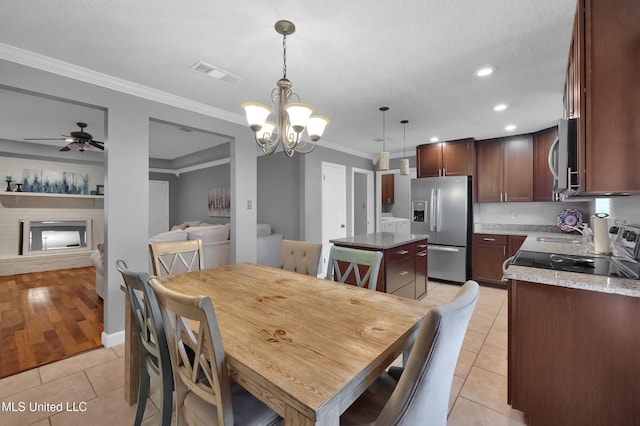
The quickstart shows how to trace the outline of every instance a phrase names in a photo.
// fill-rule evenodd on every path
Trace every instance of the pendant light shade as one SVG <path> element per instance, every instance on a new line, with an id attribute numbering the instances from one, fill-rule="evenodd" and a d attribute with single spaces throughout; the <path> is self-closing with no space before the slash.
<path id="1" fill-rule="evenodd" d="M 409 175 L 409 159 L 407 158 L 403 158 L 400 162 L 400 174 L 403 175 Z M 403 135 L 404 139 L 403 146 L 403 157 L 406 157 L 406 125 L 408 122 L 408 120 L 403 120 L 402 119 L 401 124 L 403 124 Z"/>
<path id="2" fill-rule="evenodd" d="M 379 155 L 378 170 L 389 170 L 389 152 L 386 151 L 385 128 L 385 114 L 389 109 L 389 107 L 380 107 L 379 109 L 382 113 L 383 118 L 382 121 L 382 136 L 383 148 Z"/>

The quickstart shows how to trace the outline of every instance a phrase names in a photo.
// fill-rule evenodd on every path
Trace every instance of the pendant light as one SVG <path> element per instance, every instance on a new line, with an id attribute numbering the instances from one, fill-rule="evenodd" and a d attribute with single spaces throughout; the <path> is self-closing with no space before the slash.
<path id="1" fill-rule="evenodd" d="M 379 155 L 379 159 L 378 170 L 389 170 L 389 152 L 386 151 L 385 128 L 385 114 L 389 109 L 389 107 L 380 107 L 379 110 L 382 111 L 382 135 L 383 149 Z"/>
<path id="2" fill-rule="evenodd" d="M 409 175 L 409 160 L 406 156 L 406 125 L 408 122 L 408 120 L 402 120 L 401 123 L 403 126 L 404 141 L 403 144 L 403 159 L 401 159 L 400 164 L 400 174 L 403 175 Z"/>

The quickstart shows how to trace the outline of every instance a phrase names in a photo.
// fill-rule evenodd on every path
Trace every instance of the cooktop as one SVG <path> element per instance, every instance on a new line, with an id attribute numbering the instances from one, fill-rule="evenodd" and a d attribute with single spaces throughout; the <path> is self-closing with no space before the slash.
<path id="1" fill-rule="evenodd" d="M 513 265 L 580 273 L 596 275 L 611 276 L 630 279 L 640 279 L 640 264 L 632 260 L 628 260 L 623 258 L 605 257 L 595 257 L 571 255 L 564 255 L 539 252 L 525 251 L 520 250 L 511 263 Z"/>

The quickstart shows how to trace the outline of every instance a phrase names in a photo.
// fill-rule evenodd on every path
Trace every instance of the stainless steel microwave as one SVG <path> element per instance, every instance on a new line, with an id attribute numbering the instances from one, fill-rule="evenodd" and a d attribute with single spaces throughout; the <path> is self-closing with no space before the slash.
<path id="1" fill-rule="evenodd" d="M 548 157 L 549 167 L 554 178 L 553 191 L 559 194 L 572 195 L 578 193 L 580 188 L 578 171 L 577 128 L 577 118 L 571 118 L 569 119 L 560 119 L 558 125 L 558 134 L 550 149 Z"/>

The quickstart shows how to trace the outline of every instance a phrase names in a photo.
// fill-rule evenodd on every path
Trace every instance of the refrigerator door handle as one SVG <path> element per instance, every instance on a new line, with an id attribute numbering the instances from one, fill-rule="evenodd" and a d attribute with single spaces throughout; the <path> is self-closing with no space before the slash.
<path id="1" fill-rule="evenodd" d="M 437 189 L 437 218 L 436 231 L 441 231 L 442 225 L 442 212 L 441 193 L 441 189 Z"/>
<path id="2" fill-rule="evenodd" d="M 434 251 L 453 252 L 458 252 L 461 250 L 460 249 L 455 247 L 437 246 L 429 245 L 427 250 Z"/>
<path id="3" fill-rule="evenodd" d="M 435 189 L 431 189 L 430 204 L 429 226 L 431 232 L 435 231 L 435 222 L 434 224 L 435 216 L 435 209 L 434 205 L 435 199 Z"/>

